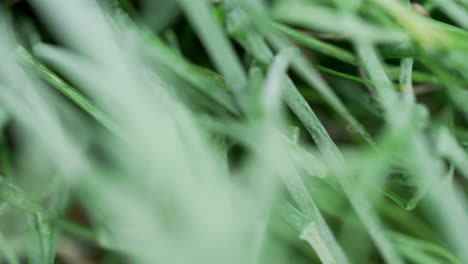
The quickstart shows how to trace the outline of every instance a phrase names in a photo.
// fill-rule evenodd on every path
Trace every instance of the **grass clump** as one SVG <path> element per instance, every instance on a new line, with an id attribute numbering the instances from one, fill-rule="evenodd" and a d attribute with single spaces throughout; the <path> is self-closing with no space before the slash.
<path id="1" fill-rule="evenodd" d="M 468 221 L 466 181 L 468 177 L 468 64 L 467 1 L 457 0 L 400 1 L 396 0 L 273 0 L 214 0 L 104 0 L 32 0 L 3 2 L 0 9 L 0 126 L 1 130 L 0 151 L 0 261 L 10 263 L 327 263 L 468 263 Z"/>

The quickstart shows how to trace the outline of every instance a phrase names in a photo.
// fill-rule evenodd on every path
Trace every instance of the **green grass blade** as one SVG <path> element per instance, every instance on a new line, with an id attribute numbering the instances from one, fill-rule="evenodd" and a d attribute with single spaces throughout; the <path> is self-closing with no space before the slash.
<path id="1" fill-rule="evenodd" d="M 227 40 L 219 25 L 216 21 L 211 11 L 207 1 L 201 0 L 178 0 L 181 6 L 199 34 L 200 37 L 216 66 L 226 79 L 230 83 L 233 85 L 233 89 L 236 94 L 245 89 L 247 84 L 246 74 L 233 50 L 232 46 Z M 238 103 L 242 109 L 243 108 L 241 99 L 238 98 Z"/>
<path id="2" fill-rule="evenodd" d="M 100 123 L 105 127 L 111 131 L 118 134 L 118 130 L 113 122 L 87 98 L 77 90 L 35 58 L 20 45 L 17 49 L 18 53 L 27 64 L 36 71 L 37 74 L 43 78 L 53 87 L 63 94 L 68 98 Z"/>

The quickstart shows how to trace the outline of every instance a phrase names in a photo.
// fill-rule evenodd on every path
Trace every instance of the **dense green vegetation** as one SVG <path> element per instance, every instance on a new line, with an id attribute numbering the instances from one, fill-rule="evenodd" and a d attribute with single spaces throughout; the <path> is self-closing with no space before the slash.
<path id="1" fill-rule="evenodd" d="M 424 0 L 412 2 L 401 0 L 118 0 L 11 0 L 0 3 L 0 263 L 195 263 L 199 264 L 404 263 L 468 263 L 468 31 L 468 0 Z"/>

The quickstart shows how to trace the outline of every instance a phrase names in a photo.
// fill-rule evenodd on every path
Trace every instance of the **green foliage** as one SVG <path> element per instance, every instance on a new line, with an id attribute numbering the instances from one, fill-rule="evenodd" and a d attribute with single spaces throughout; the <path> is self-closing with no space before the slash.
<path id="1" fill-rule="evenodd" d="M 468 17 L 466 0 L 421 1 L 412 9 L 408 1 L 388 0 L 333 1 L 329 0 L 231 0 L 217 1 L 195 0 L 106 0 L 33 0 L 8 2 L 0 7 L 0 131 L 0 262 L 13 263 L 233 263 L 468 263 L 468 213 L 466 181 L 468 177 Z M 423 7 L 433 18 L 420 14 Z"/>

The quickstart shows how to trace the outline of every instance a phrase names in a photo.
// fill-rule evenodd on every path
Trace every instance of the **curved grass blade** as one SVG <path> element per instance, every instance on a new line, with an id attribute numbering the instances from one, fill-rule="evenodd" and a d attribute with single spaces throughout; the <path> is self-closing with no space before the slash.
<path id="1" fill-rule="evenodd" d="M 395 242 L 398 246 L 399 250 L 410 259 L 415 261 L 428 260 L 430 261 L 422 263 L 444 263 L 459 264 L 461 263 L 450 251 L 430 242 L 411 237 L 400 233 L 394 232 L 390 232 L 389 235 Z M 425 257 L 421 257 L 424 253 Z"/>
<path id="2" fill-rule="evenodd" d="M 38 204 L 31 200 L 27 197 L 23 190 L 9 182 L 6 181 L 3 176 L 0 176 L 0 197 L 12 204 L 12 205 L 33 215 L 35 220 L 35 225 L 37 233 L 39 238 L 40 247 L 40 258 L 42 263 L 52 263 L 55 254 L 51 246 L 51 241 L 50 224 L 49 220 L 50 218 L 49 213 Z"/>

